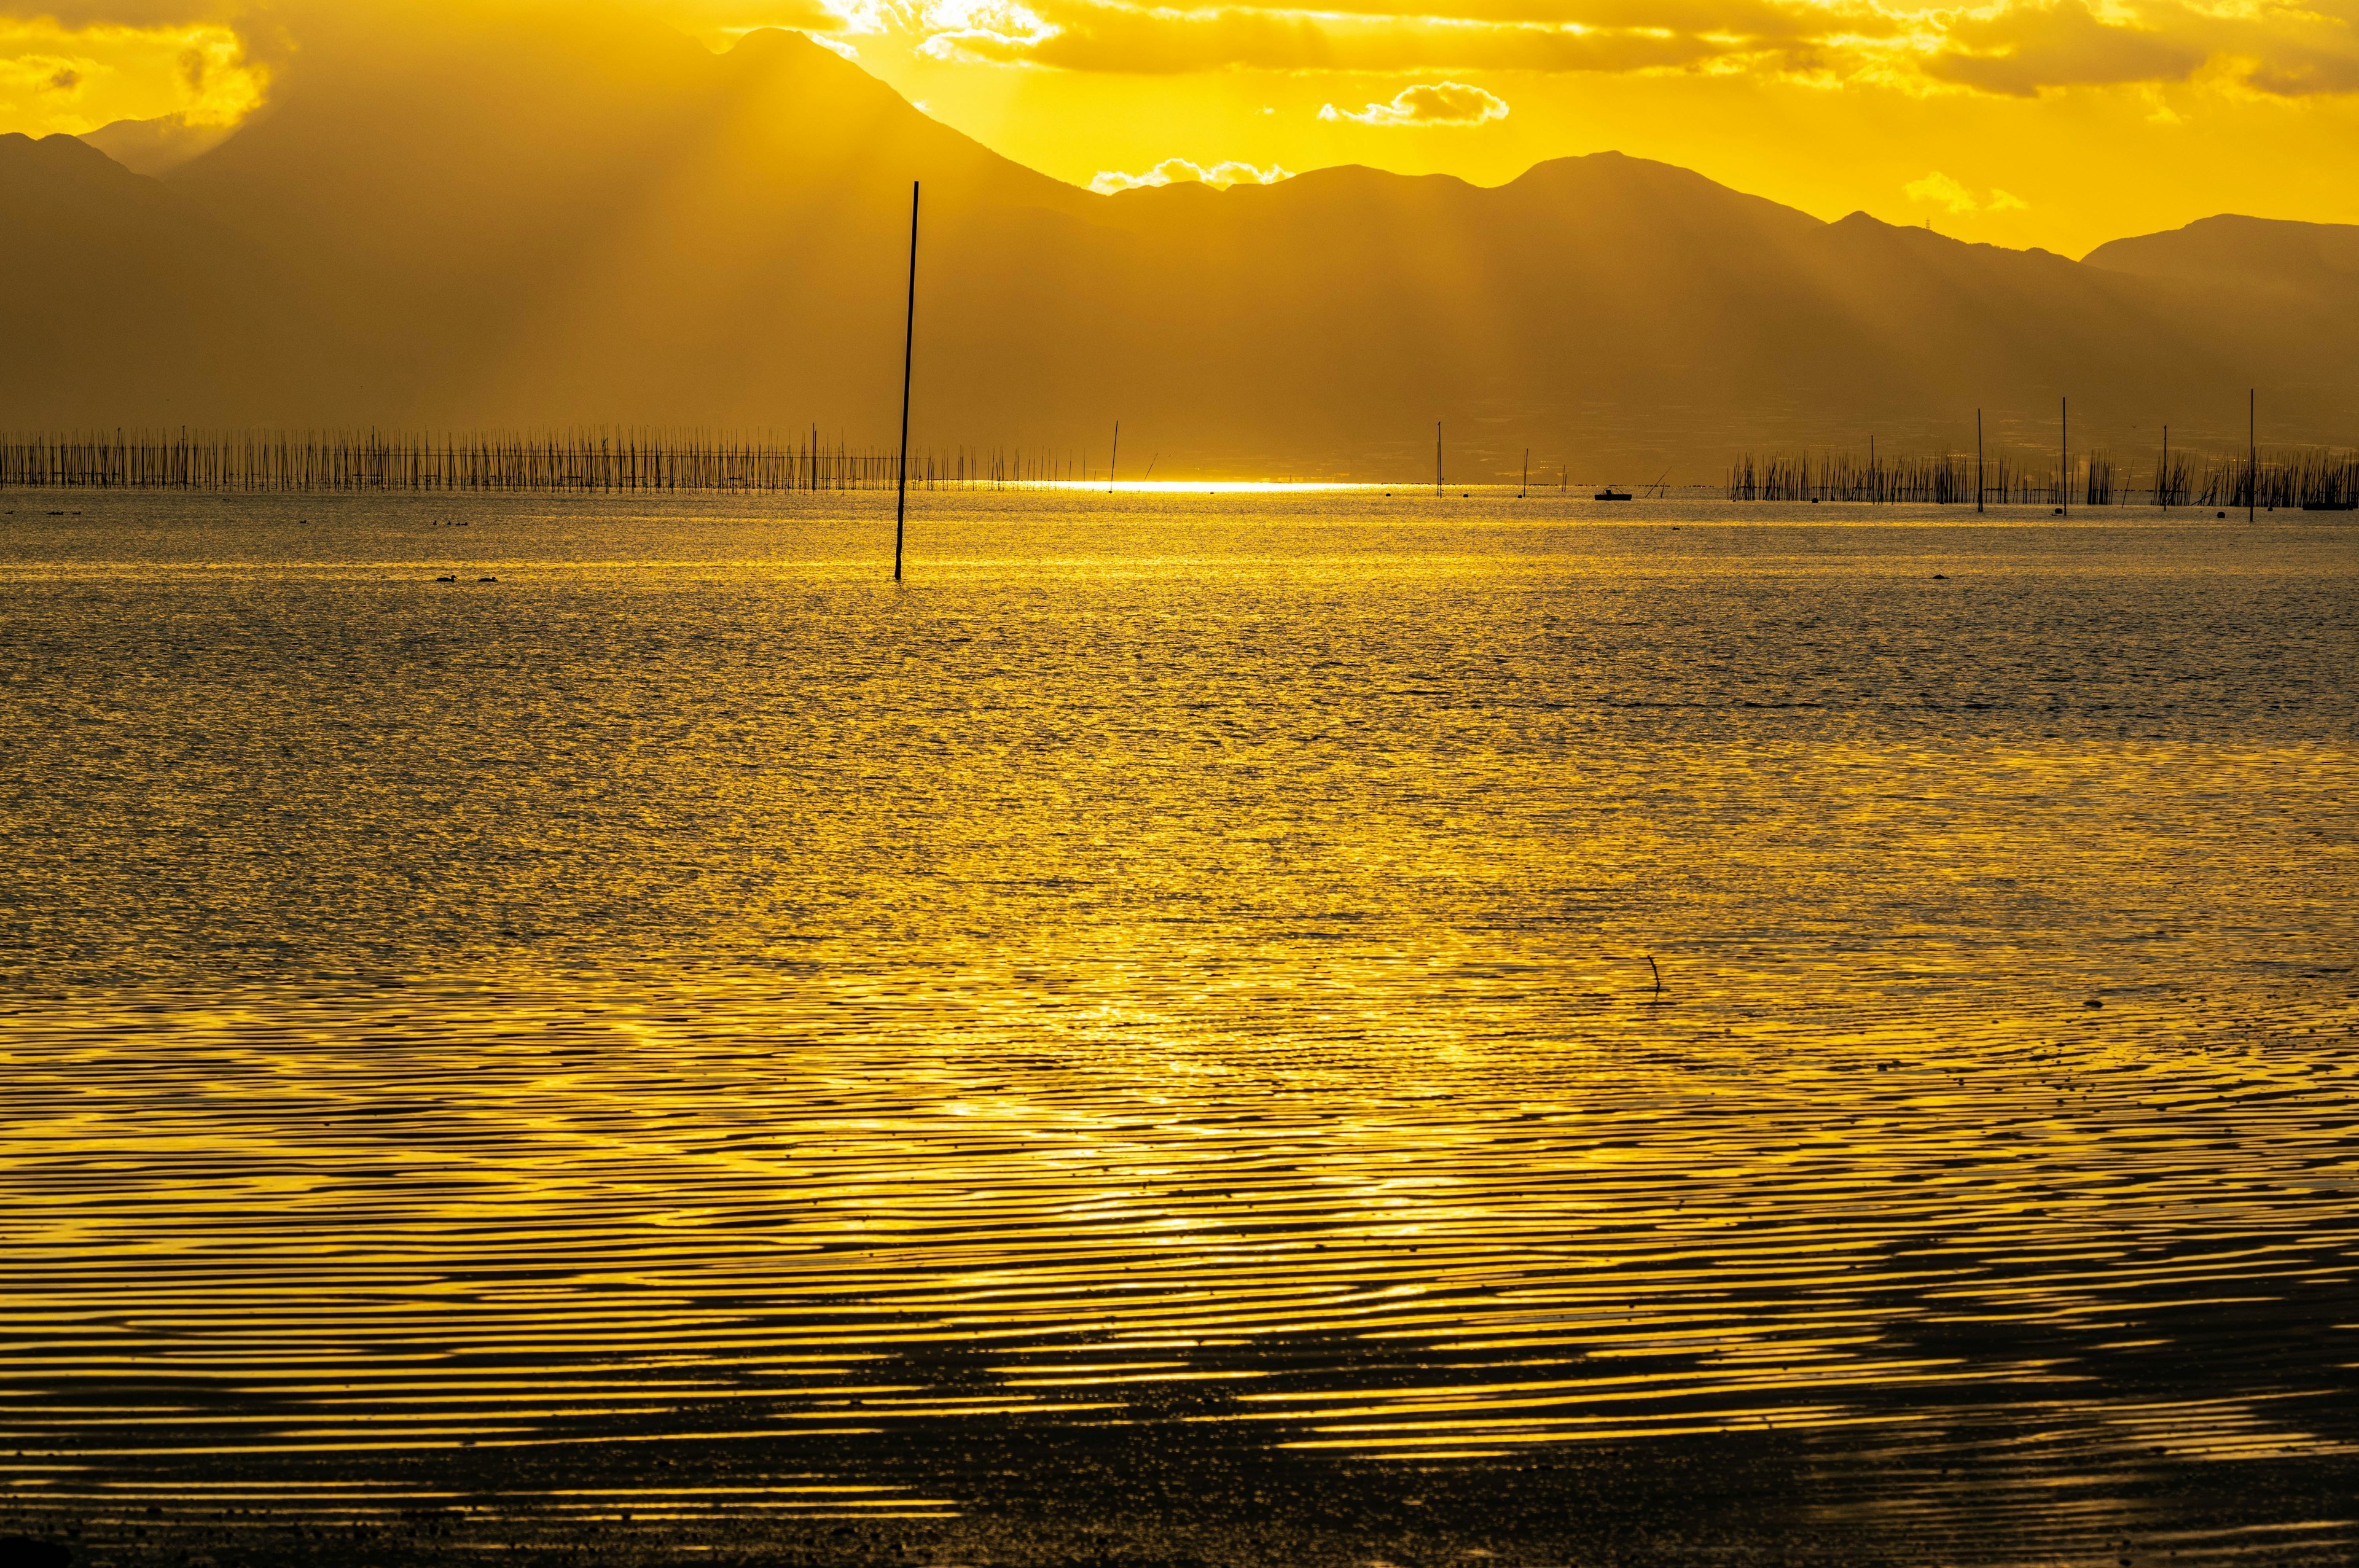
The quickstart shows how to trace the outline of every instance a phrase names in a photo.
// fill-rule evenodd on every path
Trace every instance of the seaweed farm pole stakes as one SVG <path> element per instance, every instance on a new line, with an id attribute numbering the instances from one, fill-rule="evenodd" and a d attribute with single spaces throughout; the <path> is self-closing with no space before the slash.
<path id="1" fill-rule="evenodd" d="M 1984 499 L 1986 492 L 1984 475 L 1983 413 L 1978 407 L 1977 414 L 1977 503 L 1976 509 L 1978 515 L 1984 511 Z"/>
<path id="2" fill-rule="evenodd" d="M 1118 418 L 1114 424 L 1109 470 L 1109 496 L 1114 493 L 1114 481 L 1118 460 L 1120 422 Z"/>
<path id="3" fill-rule="evenodd" d="M 2071 467 L 2069 452 L 2069 396 L 2060 399 L 2060 459 L 2061 465 L 2058 492 L 2060 505 L 2057 511 L 2069 516 L 2069 492 L 2071 477 Z"/>
<path id="4" fill-rule="evenodd" d="M 1437 420 L 1436 452 L 1436 490 L 1437 499 L 1441 497 L 1443 485 L 1442 448 L 1442 423 Z"/>
<path id="5" fill-rule="evenodd" d="M 911 376 L 913 369 L 915 287 L 918 254 L 919 182 L 912 181 L 912 216 L 907 317 L 905 337 L 905 374 L 897 492 L 894 580 L 897 584 L 902 581 Z"/>
<path id="6" fill-rule="evenodd" d="M 2256 521 L 2257 484 L 2256 439 L 2256 388 L 2248 390 L 2248 470 L 2247 477 L 2248 526 Z"/>

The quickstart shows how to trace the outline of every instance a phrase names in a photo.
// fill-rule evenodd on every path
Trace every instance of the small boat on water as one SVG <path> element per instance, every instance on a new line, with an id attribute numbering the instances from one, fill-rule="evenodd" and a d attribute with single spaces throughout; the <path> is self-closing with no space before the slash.
<path id="1" fill-rule="evenodd" d="M 1612 501 L 1628 501 L 1632 498 L 1629 492 L 1618 491 L 1610 486 L 1592 496 L 1593 500 L 1602 502 Z"/>

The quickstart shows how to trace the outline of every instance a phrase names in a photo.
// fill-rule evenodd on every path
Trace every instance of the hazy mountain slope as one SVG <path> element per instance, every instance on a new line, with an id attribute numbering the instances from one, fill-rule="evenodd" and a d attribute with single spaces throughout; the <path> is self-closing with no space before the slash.
<path id="1" fill-rule="evenodd" d="M 2089 265 L 2108 271 L 2236 290 L 2261 289 L 2331 308 L 2346 316 L 2359 316 L 2359 225 L 2321 224 L 2220 214 L 2170 232 L 2112 241 L 2084 257 Z"/>
<path id="2" fill-rule="evenodd" d="M 16 429 L 177 424 L 271 416 L 289 395 L 299 396 L 317 339 L 303 340 L 291 318 L 261 308 L 273 287 L 269 267 L 245 243 L 187 209 L 153 180 L 134 175 L 78 138 L 60 135 L 40 140 L 0 135 L 0 426 Z"/>
<path id="3" fill-rule="evenodd" d="M 1746 443 L 1864 445 L 1871 431 L 1912 444 L 1971 445 L 1975 408 L 1986 408 L 1993 438 L 2049 446 L 2059 395 L 2072 395 L 2082 438 L 2136 446 L 2165 418 L 2185 430 L 2239 420 L 2249 376 L 2316 375 L 2335 362 L 2307 313 L 2261 309 L 2241 336 L 2211 334 L 2173 289 L 2051 256 L 1973 245 L 1857 215 L 1831 225 L 1660 164 L 1607 154 L 1543 165 L 1500 190 L 1346 169 L 1219 194 L 1184 188 L 1125 194 L 1114 205 L 1147 244 L 1116 291 L 1132 299 L 1184 299 L 1223 326 L 1158 330 L 1156 318 L 1124 333 L 1123 362 L 1167 366 L 1167 388 L 1225 379 L 1230 397 L 1190 415 L 1195 428 L 1218 419 L 1222 443 L 1250 445 L 1244 423 L 1392 457 L 1393 472 L 1416 472 L 1432 416 L 1447 416 L 1497 471 L 1532 444 L 1544 462 L 1566 449 L 1623 469 L 1654 458 L 1688 464 Z M 1156 387 L 1138 385 L 1125 401 L 1155 408 Z M 2302 433 L 2332 433 L 2322 417 Z"/>
<path id="4" fill-rule="evenodd" d="M 916 442 L 1103 448 L 1113 419 L 1169 473 L 1295 471 L 1409 478 L 1429 470 L 1433 420 L 1448 422 L 1453 474 L 1473 478 L 1568 460 L 1582 478 L 1708 474 L 1745 445 L 1966 446 L 1980 406 L 1995 440 L 2048 448 L 2059 395 L 2072 396 L 2077 443 L 2140 447 L 2165 419 L 2182 441 L 2242 429 L 2245 386 L 2260 384 L 2280 438 L 2349 438 L 2359 425 L 2353 316 L 2332 232 L 2224 219 L 2100 251 L 2088 264 L 1961 243 L 1858 215 L 1830 224 L 1666 165 L 1609 153 L 1545 163 L 1500 189 L 1344 167 L 1224 192 L 1184 185 L 1101 198 L 1025 169 L 926 117 L 858 68 L 795 34 L 755 34 L 725 58 L 620 11 L 580 4 L 387 30 L 364 11 L 306 40 L 266 113 L 158 185 L 100 159 L 0 148 L 0 174 L 49 192 L 0 207 L 0 233 L 27 287 L 5 309 L 51 333 L 51 347 L 0 369 L 0 398 L 27 420 L 728 424 L 889 440 L 897 416 L 909 181 L 925 181 Z"/>
<path id="5" fill-rule="evenodd" d="M 363 401 L 449 419 L 853 420 L 840 363 L 847 346 L 898 334 L 912 178 L 927 181 L 929 238 L 949 249 L 970 222 L 995 223 L 1033 208 L 1076 210 L 1098 199 L 1023 168 L 920 114 L 875 80 L 798 35 L 758 34 L 721 58 L 679 36 L 584 6 L 580 26 L 524 27 L 512 16 L 404 34 L 394 49 L 373 34 L 314 46 L 268 114 L 169 182 L 315 281 L 317 308 L 358 330 L 387 323 Z"/>
<path id="6" fill-rule="evenodd" d="M 179 114 L 145 120 L 120 120 L 82 135 L 81 138 L 134 173 L 156 176 L 175 168 L 227 140 L 234 126 L 192 124 Z"/>

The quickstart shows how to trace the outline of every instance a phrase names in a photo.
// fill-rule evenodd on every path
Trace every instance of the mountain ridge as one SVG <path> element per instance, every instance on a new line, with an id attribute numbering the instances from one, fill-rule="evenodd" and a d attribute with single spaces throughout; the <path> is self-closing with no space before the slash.
<path id="1" fill-rule="evenodd" d="M 1831 222 L 1675 166 L 1614 151 L 1543 160 L 1501 186 L 1343 165 L 1224 190 L 1165 186 L 1102 196 L 1021 167 L 908 105 L 888 86 L 798 34 L 752 33 L 726 56 L 623 25 L 556 38 L 492 21 L 380 50 L 371 39 L 310 50 L 266 111 L 220 146 L 107 200 L 147 214 L 114 263 L 123 289 L 231 326 L 171 354 L 117 338 L 70 376 L 57 345 L 0 369 L 0 422 L 14 426 L 163 421 L 551 426 L 613 422 L 827 429 L 882 439 L 897 416 L 909 181 L 924 179 L 916 442 L 1093 446 L 1117 416 L 1165 450 L 1167 472 L 1421 472 L 1434 418 L 1449 424 L 1469 470 L 1512 471 L 1524 447 L 1579 453 L 1590 470 L 1707 472 L 1743 447 L 1969 443 L 1976 407 L 1998 440 L 2043 441 L 2060 395 L 2093 441 L 2137 442 L 2166 419 L 2189 438 L 2241 426 L 2245 386 L 2261 382 L 2285 438 L 2351 440 L 2359 418 L 2347 358 L 2359 342 L 2359 291 L 2301 258 L 2321 224 L 2252 232 L 2223 251 L 2210 231 L 2113 241 L 2084 260 L 1973 243 L 1854 213 Z M 36 330 L 60 299 L 92 308 L 62 241 L 0 306 L 0 326 Z M 0 200 L 30 175 L 0 148 Z M 0 205 L 0 238 L 25 222 Z"/>

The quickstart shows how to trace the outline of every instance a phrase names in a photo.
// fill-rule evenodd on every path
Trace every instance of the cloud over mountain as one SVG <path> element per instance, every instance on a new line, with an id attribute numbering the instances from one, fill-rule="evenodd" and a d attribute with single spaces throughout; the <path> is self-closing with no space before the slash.
<path id="1" fill-rule="evenodd" d="M 1330 121 L 1341 120 L 1375 126 L 1430 125 L 1473 126 L 1506 117 L 1511 111 L 1505 101 L 1481 88 L 1453 81 L 1404 87 L 1389 103 L 1370 103 L 1361 111 L 1340 111 L 1332 103 L 1322 106 L 1319 118 Z"/>
<path id="2" fill-rule="evenodd" d="M 1274 165 L 1264 168 L 1231 159 L 1202 167 L 1182 157 L 1167 158 L 1143 173 L 1132 174 L 1120 171 L 1100 171 L 1091 182 L 1092 189 L 1101 194 L 1194 182 L 1223 189 L 1239 183 L 1268 185 L 1292 177 L 1290 171 Z"/>

